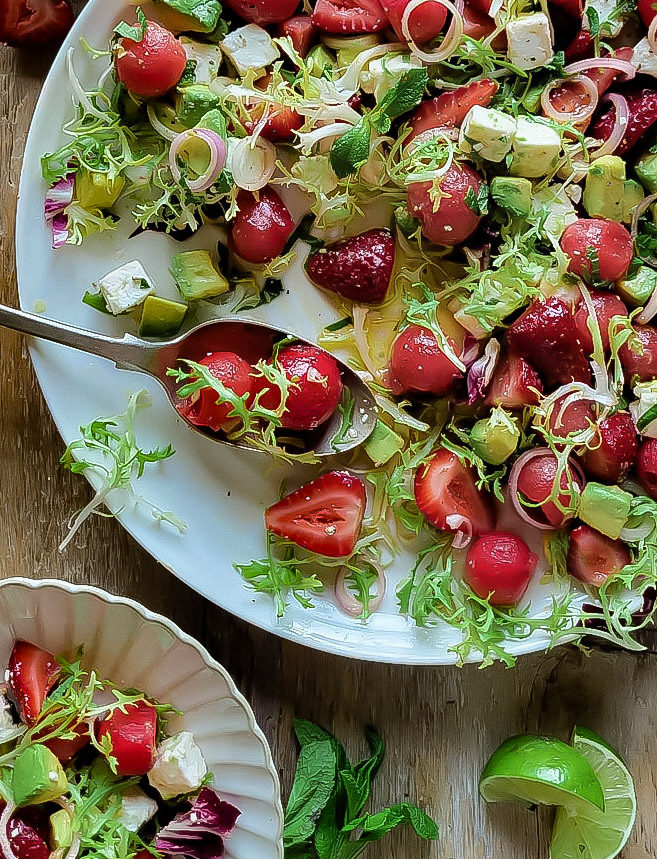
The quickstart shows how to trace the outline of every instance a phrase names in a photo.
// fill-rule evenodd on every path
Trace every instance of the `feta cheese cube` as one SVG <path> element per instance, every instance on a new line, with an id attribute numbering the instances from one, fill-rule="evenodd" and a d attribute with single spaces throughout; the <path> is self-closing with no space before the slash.
<path id="1" fill-rule="evenodd" d="M 120 818 L 124 827 L 131 832 L 137 832 L 149 821 L 154 817 L 158 810 L 158 806 L 156 802 L 146 794 L 139 787 L 135 786 L 126 790 L 123 794 L 121 800 L 121 807 Z"/>
<path id="2" fill-rule="evenodd" d="M 602 33 L 605 36 L 615 36 L 619 34 L 624 24 L 624 19 L 615 14 L 617 7 L 619 4 L 618 0 L 587 0 L 585 9 L 592 8 L 597 12 Z M 591 28 L 589 18 L 585 11 L 582 22 L 583 28 L 587 30 Z"/>
<path id="3" fill-rule="evenodd" d="M 377 102 L 381 99 L 383 95 L 399 81 L 403 74 L 414 68 L 422 68 L 423 64 L 421 60 L 413 55 L 407 54 L 390 55 L 372 60 L 367 69 L 361 76 L 361 85 L 363 90 L 368 93 L 373 93 Z"/>
<path id="4" fill-rule="evenodd" d="M 647 38 L 644 38 L 638 42 L 633 51 L 632 62 L 638 72 L 657 77 L 657 55 L 652 50 Z"/>
<path id="5" fill-rule="evenodd" d="M 194 73 L 195 82 L 208 84 L 217 76 L 222 62 L 222 57 L 221 48 L 217 45 L 207 44 L 201 43 L 189 37 L 181 36 L 179 40 L 185 49 L 188 61 L 195 61 L 196 65 Z"/>
<path id="6" fill-rule="evenodd" d="M 544 232 L 558 240 L 568 226 L 578 220 L 578 215 L 572 200 L 561 184 L 555 184 L 535 191 L 532 197 L 532 206 L 535 216 L 542 216 L 546 210 L 547 216 L 542 223 Z"/>
<path id="7" fill-rule="evenodd" d="M 543 176 L 555 168 L 561 152 L 562 143 L 559 133 L 554 129 L 545 123 L 520 116 L 517 121 L 517 125 L 512 147 L 512 159 L 509 172 L 513 175 L 531 178 Z"/>
<path id="8" fill-rule="evenodd" d="M 463 153 L 476 153 L 486 160 L 493 162 L 501 162 L 511 149 L 512 143 L 516 130 L 516 119 L 500 111 L 475 105 L 470 109 L 463 122 L 459 137 L 459 147 Z"/>
<path id="9" fill-rule="evenodd" d="M 242 77 L 251 70 L 259 72 L 261 76 L 265 74 L 265 68 L 279 58 L 280 53 L 267 31 L 254 23 L 249 25 L 239 28 L 228 34 L 221 43 L 221 48 L 235 67 L 238 73 Z"/>
<path id="10" fill-rule="evenodd" d="M 520 69 L 527 70 L 539 68 L 549 62 L 554 56 L 550 21 L 544 12 L 537 12 L 532 14 L 520 17 L 506 24 L 506 31 L 508 43 L 508 59 Z"/>
<path id="11" fill-rule="evenodd" d="M 111 313 L 117 315 L 133 309 L 141 304 L 147 296 L 156 291 L 147 273 L 139 261 L 134 260 L 110 272 L 92 285 L 99 289 Z"/>
<path id="12" fill-rule="evenodd" d="M 200 788 L 207 773 L 207 767 L 201 751 L 190 732 L 184 731 L 163 741 L 158 748 L 155 763 L 148 775 L 149 783 L 166 799 L 191 792 Z"/>

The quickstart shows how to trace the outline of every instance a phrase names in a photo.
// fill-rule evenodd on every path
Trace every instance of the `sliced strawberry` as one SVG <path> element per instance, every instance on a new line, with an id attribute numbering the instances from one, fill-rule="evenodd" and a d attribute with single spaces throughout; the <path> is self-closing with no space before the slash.
<path id="1" fill-rule="evenodd" d="M 366 495 L 364 483 L 358 478 L 342 471 L 332 471 L 301 487 L 267 509 L 265 515 L 266 526 L 269 531 L 315 553 L 329 557 L 347 557 L 352 553 L 358 539 L 366 505 Z"/>
<path id="2" fill-rule="evenodd" d="M 619 357 L 624 370 L 626 381 L 631 382 L 635 377 L 641 382 L 650 381 L 657 378 L 657 328 L 651 325 L 635 325 L 635 332 L 642 347 L 641 353 L 631 348 L 631 343 L 625 344 L 619 349 Z"/>
<path id="3" fill-rule="evenodd" d="M 350 35 L 377 32 L 384 29 L 388 26 L 388 20 L 378 0 L 317 0 L 312 16 L 312 23 L 321 30 L 329 33 Z"/>
<path id="4" fill-rule="evenodd" d="M 324 350 L 312 345 L 300 344 L 289 346 L 281 350 L 277 358 L 277 364 L 292 384 L 289 389 L 285 410 L 281 418 L 281 425 L 285 428 L 300 431 L 312 430 L 324 423 L 335 413 L 341 398 L 343 386 L 339 367 L 335 359 Z M 280 406 L 280 388 L 271 388 L 265 378 L 256 378 L 256 388 L 267 392 L 260 399 L 261 406 L 275 410 Z"/>
<path id="5" fill-rule="evenodd" d="M 447 127 L 451 128 L 460 127 L 466 115 L 473 106 L 487 107 L 497 92 L 499 85 L 490 79 L 482 79 L 451 91 L 447 91 L 432 99 L 424 101 L 420 104 L 411 117 L 410 124 L 412 133 L 409 140 L 431 129 Z"/>
<path id="6" fill-rule="evenodd" d="M 8 683 L 10 696 L 17 708 L 21 720 L 30 727 L 35 724 L 42 710 L 46 697 L 57 681 L 62 671 L 52 654 L 30 643 L 18 640 L 15 644 L 9 660 L 8 671 Z"/>
<path id="7" fill-rule="evenodd" d="M 305 58 L 318 37 L 318 29 L 313 23 L 309 15 L 297 15 L 279 24 L 278 29 L 279 36 L 288 36 L 291 40 L 294 48 L 301 57 Z"/>
<path id="8" fill-rule="evenodd" d="M 618 296 L 611 292 L 591 291 L 590 295 L 594 307 L 604 349 L 608 351 L 610 347 L 610 341 L 609 326 L 614 316 L 626 317 L 628 313 L 627 307 Z M 593 351 L 593 338 L 588 325 L 589 314 L 586 302 L 582 299 L 577 305 L 575 315 L 575 323 L 580 341 L 587 355 L 591 355 Z"/>
<path id="9" fill-rule="evenodd" d="M 648 495 L 657 500 L 657 439 L 650 438 L 643 441 L 638 452 L 637 465 L 637 473 L 643 487 Z"/>
<path id="10" fill-rule="evenodd" d="M 116 759 L 118 775 L 126 777 L 143 776 L 153 767 L 155 761 L 157 734 L 157 712 L 154 707 L 144 700 L 125 706 L 125 712 L 117 709 L 100 723 L 97 729 L 97 737 L 101 741 L 108 737 L 111 743 L 111 755 Z"/>
<path id="11" fill-rule="evenodd" d="M 0 41 L 13 46 L 32 46 L 44 44 L 53 41 L 61 41 L 73 24 L 74 16 L 69 0 L 3 0 L 0 4 Z"/>
<path id="12" fill-rule="evenodd" d="M 557 386 L 574 380 L 590 382 L 589 364 L 583 352 L 571 308 L 561 299 L 554 297 L 547 300 L 535 299 L 530 306 L 510 327 L 507 332 L 507 339 L 510 349 L 517 354 L 527 359 L 539 371 L 550 386 Z"/>
<path id="13" fill-rule="evenodd" d="M 627 412 L 617 412 L 599 422 L 597 437 L 592 448 L 586 451 L 583 457 L 583 465 L 588 476 L 596 480 L 615 485 L 625 478 L 636 461 L 638 444 L 636 427 L 631 415 Z"/>
<path id="14" fill-rule="evenodd" d="M 439 396 L 444 396 L 452 390 L 454 383 L 465 375 L 441 349 L 435 336 L 429 329 L 416 325 L 411 325 L 398 335 L 393 344 L 389 368 L 389 383 L 394 395 L 401 395 L 407 393 L 427 392 Z M 447 338 L 451 348 L 456 349 L 454 342 Z"/>
<path id="15" fill-rule="evenodd" d="M 481 11 L 469 3 L 466 3 L 462 12 L 464 27 L 464 34 L 475 40 L 481 40 L 491 35 L 496 29 L 495 21 L 487 14 Z M 493 40 L 491 47 L 498 50 L 506 45 L 505 32 L 502 32 L 497 38 Z"/>
<path id="16" fill-rule="evenodd" d="M 500 359 L 494 371 L 485 401 L 487 406 L 500 406 L 511 409 L 522 409 L 528 406 L 538 405 L 543 386 L 540 377 L 534 368 L 524 358 L 508 350 Z"/>
<path id="17" fill-rule="evenodd" d="M 657 90 L 650 87 L 644 87 L 639 90 L 623 93 L 629 107 L 629 123 L 621 141 L 613 153 L 620 156 L 631 149 L 645 134 L 657 120 Z M 616 121 L 616 108 L 611 104 L 592 126 L 591 135 L 598 140 L 605 141 L 610 137 Z"/>
<path id="18" fill-rule="evenodd" d="M 248 134 L 252 134 L 260 125 L 265 110 L 268 114 L 261 132 L 262 136 L 271 141 L 277 142 L 289 141 L 297 130 L 304 124 L 304 118 L 293 108 L 285 105 L 275 106 L 270 105 L 266 106 L 261 102 L 251 109 L 251 119 L 244 122 L 244 127 Z"/>
<path id="19" fill-rule="evenodd" d="M 90 744 L 90 738 L 87 726 L 85 725 L 73 729 L 77 736 L 73 739 L 68 739 L 58 738 L 47 741 L 45 744 L 55 755 L 63 765 L 67 764 L 84 748 Z"/>
<path id="20" fill-rule="evenodd" d="M 395 259 L 395 241 L 390 231 L 385 229 L 373 229 L 354 237 L 345 239 L 316 251 L 309 256 L 306 266 L 308 276 L 312 282 L 321 287 L 353 301 L 364 304 L 379 304 L 385 299 L 391 281 Z"/>
<path id="21" fill-rule="evenodd" d="M 600 587 L 609 576 L 617 573 L 631 562 L 630 552 L 625 544 L 620 541 L 611 539 L 587 525 L 583 524 L 571 531 L 567 560 L 567 568 L 570 575 L 585 584 Z"/>
<path id="22" fill-rule="evenodd" d="M 420 511 L 432 525 L 440 530 L 456 532 L 466 539 L 495 529 L 495 521 L 493 504 L 486 493 L 477 488 L 473 472 L 451 452 L 445 449 L 439 449 L 426 464 L 420 466 L 415 475 L 414 492 L 417 505 Z"/>
<path id="23" fill-rule="evenodd" d="M 7 834 L 9 842 L 16 859 L 50 859 L 51 851 L 43 837 L 28 823 L 19 816 L 23 814 L 25 809 L 12 816 L 7 826 Z M 4 808 L 5 802 L 0 802 L 0 808 Z"/>
<path id="24" fill-rule="evenodd" d="M 654 4 L 654 0 L 638 0 L 638 13 L 644 25 L 648 28 L 652 22 L 653 18 L 657 15 L 657 10 Z"/>
<path id="25" fill-rule="evenodd" d="M 559 463 L 554 453 L 546 448 L 541 453 L 526 461 L 522 467 L 518 476 L 518 489 L 520 494 L 532 504 L 527 506 L 531 516 L 536 517 L 538 513 L 542 513 L 547 523 L 556 528 L 560 527 L 567 521 L 575 516 L 579 494 L 584 485 L 576 469 L 569 464 L 562 472 L 559 486 L 555 487 L 559 470 Z M 557 503 L 551 499 L 555 488 L 561 490 L 556 498 Z"/>
<path id="26" fill-rule="evenodd" d="M 581 29 L 576 35 L 565 49 L 565 60 L 570 63 L 593 56 L 595 45 L 594 40 L 591 35 L 589 30 Z"/>
<path id="27" fill-rule="evenodd" d="M 447 9 L 441 2 L 426 2 L 421 9 L 416 9 L 410 14 L 408 24 L 410 35 L 416 43 L 423 44 L 433 39 L 441 32 L 447 17 Z M 380 0 L 388 19 L 400 41 L 406 41 L 402 26 L 402 22 L 405 10 L 411 0 Z"/>
<path id="28" fill-rule="evenodd" d="M 580 432 L 590 427 L 596 420 L 596 414 L 590 401 L 583 399 L 576 400 L 563 407 L 568 395 L 564 395 L 556 401 L 548 419 L 549 430 L 556 438 L 565 438 L 571 434 Z"/>

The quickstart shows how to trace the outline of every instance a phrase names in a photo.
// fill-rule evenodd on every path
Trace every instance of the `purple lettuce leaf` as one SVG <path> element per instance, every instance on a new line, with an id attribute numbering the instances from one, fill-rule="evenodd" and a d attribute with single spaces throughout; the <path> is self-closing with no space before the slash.
<path id="1" fill-rule="evenodd" d="M 217 859 L 223 855 L 223 838 L 233 830 L 236 822 L 241 813 L 237 808 L 221 799 L 216 791 L 206 786 L 192 802 L 189 811 L 180 813 L 165 827 L 157 835 L 155 849 L 164 854 L 176 856 L 185 856 L 191 859 Z"/>

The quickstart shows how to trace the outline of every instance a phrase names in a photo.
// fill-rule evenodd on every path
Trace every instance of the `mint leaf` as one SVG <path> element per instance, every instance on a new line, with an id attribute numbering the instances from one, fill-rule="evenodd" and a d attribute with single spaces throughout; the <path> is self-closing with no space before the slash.
<path id="1" fill-rule="evenodd" d="M 649 409 L 638 419 L 637 424 L 637 428 L 640 432 L 646 428 L 655 420 L 657 420 L 657 405 L 654 405 Z"/>
<path id="2" fill-rule="evenodd" d="M 313 740 L 302 746 L 298 759 L 294 782 L 285 812 L 284 843 L 286 849 L 302 844 L 313 836 L 320 815 L 334 791 L 336 781 L 337 759 L 333 739 L 326 734 L 325 738 Z"/>
<path id="3" fill-rule="evenodd" d="M 426 68 L 419 68 L 406 71 L 396 84 L 386 92 L 384 96 L 370 116 L 371 122 L 380 133 L 387 133 L 391 125 L 391 121 L 409 111 L 418 105 L 424 95 L 428 79 L 428 73 Z"/>
<path id="4" fill-rule="evenodd" d="M 586 14 L 588 21 L 591 38 L 595 39 L 600 34 L 600 20 L 598 12 L 594 7 L 587 5 Z"/>
<path id="5" fill-rule="evenodd" d="M 343 178 L 357 171 L 359 167 L 366 163 L 370 155 L 370 149 L 371 127 L 367 117 L 363 117 L 360 122 L 334 141 L 330 154 L 331 166 L 339 178 Z"/>
<path id="6" fill-rule="evenodd" d="M 123 38 L 127 38 L 136 42 L 141 42 L 146 34 L 147 26 L 147 20 L 141 8 L 138 5 L 136 12 L 138 23 L 133 26 L 124 21 L 119 22 L 114 29 L 114 33 Z"/>
<path id="7" fill-rule="evenodd" d="M 418 836 L 428 840 L 435 840 L 439 833 L 437 825 L 427 814 L 417 807 L 408 803 L 403 803 L 383 810 L 373 815 L 366 814 L 343 827 L 343 832 L 350 832 L 356 829 L 362 829 L 362 835 L 357 843 L 369 843 L 383 837 L 396 827 L 403 824 L 412 826 Z"/>

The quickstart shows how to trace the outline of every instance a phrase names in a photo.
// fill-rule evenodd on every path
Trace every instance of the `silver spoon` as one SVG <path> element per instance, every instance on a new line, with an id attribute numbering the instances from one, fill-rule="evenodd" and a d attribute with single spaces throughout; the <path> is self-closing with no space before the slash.
<path id="1" fill-rule="evenodd" d="M 111 360 L 119 369 L 142 372 L 156 378 L 164 388 L 172 405 L 180 403 L 175 380 L 167 375 L 167 370 L 176 366 L 179 359 L 190 358 L 198 360 L 210 351 L 221 351 L 223 342 L 239 343 L 250 329 L 259 329 L 263 335 L 277 340 L 290 334 L 259 322 L 229 319 L 206 322 L 171 340 L 159 341 L 147 341 L 127 334 L 121 339 L 89 331 L 12 308 L 0 305 L 0 326 L 67 346 Z M 338 410 L 329 421 L 311 433 L 304 434 L 305 448 L 321 457 L 351 450 L 366 440 L 373 431 L 377 417 L 377 410 L 373 396 L 366 385 L 346 363 L 336 358 L 341 369 L 344 387 L 349 389 L 354 401 L 352 423 L 342 436 L 337 450 L 332 444 L 341 427 L 342 415 Z M 256 448 L 241 440 L 231 441 L 186 421 L 192 429 L 219 443 L 251 450 Z M 298 337 L 299 342 L 309 344 L 306 339 Z M 176 409 L 178 417 L 184 416 Z"/>

